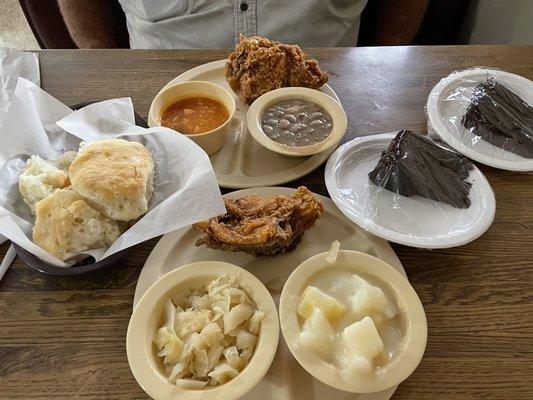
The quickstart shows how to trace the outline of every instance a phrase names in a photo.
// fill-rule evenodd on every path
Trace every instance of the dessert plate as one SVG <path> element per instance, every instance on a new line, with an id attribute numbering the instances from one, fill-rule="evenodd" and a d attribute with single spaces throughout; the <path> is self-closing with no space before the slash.
<path id="1" fill-rule="evenodd" d="M 210 157 L 218 182 L 221 187 L 236 189 L 263 186 L 270 186 L 279 185 L 294 180 L 307 174 L 322 164 L 333 152 L 334 148 L 314 156 L 293 158 L 278 154 L 265 148 L 254 140 L 248 131 L 246 124 L 247 105 L 243 104 L 233 92 L 226 81 L 224 74 L 224 67 L 227 60 L 219 60 L 196 67 L 180 75 L 169 82 L 162 90 L 176 83 L 194 80 L 206 81 L 218 84 L 234 94 L 237 106 L 230 132 L 222 149 Z M 320 90 L 341 103 L 335 92 L 326 83 Z M 148 123 L 151 127 L 154 123 L 152 118 L 153 110 L 151 105 L 149 113 Z"/>
<path id="2" fill-rule="evenodd" d="M 499 83 L 505 86 L 519 96 L 530 105 L 533 105 L 533 82 L 523 77 L 500 70 L 484 68 L 473 68 L 451 74 L 439 82 L 432 90 L 427 100 L 428 132 L 434 132 L 451 147 L 471 159 L 490 166 L 502 169 L 518 171 L 533 171 L 533 159 L 529 159 L 491 144 L 471 132 L 461 124 L 461 120 L 468 108 L 475 86 L 492 77 Z"/>
<path id="3" fill-rule="evenodd" d="M 269 290 L 276 303 L 287 278 L 298 265 L 309 257 L 328 250 L 334 240 L 339 240 L 343 249 L 356 250 L 370 254 L 388 263 L 406 277 L 405 272 L 398 258 L 387 242 L 359 228 L 344 217 L 329 198 L 317 195 L 324 205 L 324 212 L 316 225 L 305 233 L 302 241 L 294 251 L 272 257 L 256 257 L 243 253 L 235 253 L 194 246 L 196 240 L 201 234 L 191 227 L 181 229 L 164 235 L 152 251 L 145 264 L 138 280 L 134 300 L 134 307 L 148 288 L 159 278 L 168 272 L 185 264 L 197 261 L 214 260 L 228 262 L 246 269 L 258 277 Z M 259 384 L 250 391 L 243 399 L 263 400 L 278 399 L 298 399 L 309 398 L 335 400 L 389 400 L 396 388 L 372 394 L 355 394 L 336 390 L 319 382 L 304 370 L 293 357 L 281 336 L 277 353 L 269 371 Z M 266 196 L 280 194 L 291 195 L 295 189 L 277 187 L 266 187 L 235 191 L 225 196 L 232 197 L 240 197 L 251 194 Z"/>
<path id="4" fill-rule="evenodd" d="M 337 149 L 328 161 L 325 171 L 325 182 L 330 196 L 342 213 L 358 225 L 376 235 L 396 243 L 423 248 L 445 248 L 463 245 L 475 239 L 485 232 L 493 221 L 495 212 L 495 200 L 493 191 L 487 180 L 477 167 L 472 170 L 467 180 L 473 184 L 470 191 L 470 208 L 462 209 L 419 196 L 405 197 L 375 186 L 369 181 L 368 173 L 374 169 L 381 155 L 397 132 L 390 132 L 381 134 L 356 138 Z"/>

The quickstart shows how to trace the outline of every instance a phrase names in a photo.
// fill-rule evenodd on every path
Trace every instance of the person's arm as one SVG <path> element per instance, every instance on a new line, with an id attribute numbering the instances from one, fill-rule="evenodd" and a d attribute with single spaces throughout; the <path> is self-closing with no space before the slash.
<path id="1" fill-rule="evenodd" d="M 375 41 L 375 45 L 406 45 L 411 44 L 421 25 L 426 10 L 428 5 L 428 0 L 380 0 L 377 21 Z"/>
<path id="2" fill-rule="evenodd" d="M 114 36 L 112 4 L 110 4 L 110 0 L 58 0 L 60 10 L 70 34 L 76 45 L 80 48 L 112 48 L 117 47 Z"/>

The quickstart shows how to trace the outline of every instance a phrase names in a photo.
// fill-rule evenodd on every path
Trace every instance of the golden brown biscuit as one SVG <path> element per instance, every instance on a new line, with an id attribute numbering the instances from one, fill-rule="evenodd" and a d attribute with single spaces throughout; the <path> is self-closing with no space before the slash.
<path id="1" fill-rule="evenodd" d="M 128 221 L 137 218 L 148 211 L 148 205 L 153 192 L 154 162 L 150 152 L 141 143 L 117 139 L 112 139 L 89 143 L 79 150 L 78 155 L 69 168 L 71 182 L 73 190 L 87 199 L 89 203 L 111 219 L 122 221 Z"/>
<path id="2" fill-rule="evenodd" d="M 106 217 L 96 210 L 89 206 L 83 198 L 69 188 L 56 191 L 35 205 L 36 219 L 33 231 L 33 241 L 42 248 L 58 258 L 64 260 L 76 254 L 87 250 L 100 248 L 108 246 L 114 242 L 120 234 L 118 223 Z"/>

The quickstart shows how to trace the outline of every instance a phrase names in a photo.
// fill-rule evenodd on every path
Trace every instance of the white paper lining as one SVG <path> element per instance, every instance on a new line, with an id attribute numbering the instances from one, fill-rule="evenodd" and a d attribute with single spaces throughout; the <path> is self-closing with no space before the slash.
<path id="1" fill-rule="evenodd" d="M 10 48 L 0 48 L 0 127 L 11 103 L 11 98 L 15 89 L 19 77 L 25 78 L 40 86 L 40 78 L 38 54 L 34 53 L 24 52 Z M 6 238 L 0 235 L 0 244 L 4 242 Z"/>
<path id="2" fill-rule="evenodd" d="M 154 193 L 148 212 L 113 243 L 109 248 L 89 251 L 83 254 L 90 254 L 99 260 L 128 247 L 199 221 L 223 214 L 225 210 L 218 185 L 208 157 L 194 142 L 170 129 L 161 127 L 146 129 L 134 125 L 133 105 L 130 98 L 114 99 L 92 104 L 77 111 L 73 111 L 28 80 L 20 79 L 13 97 L 11 107 L 0 130 L 0 233 L 46 262 L 59 266 L 68 266 L 31 242 L 31 231 L 34 220 L 29 208 L 23 201 L 18 188 L 18 177 L 24 166 L 25 160 L 35 153 L 45 159 L 55 159 L 67 150 L 77 150 L 81 141 L 92 141 L 120 137 L 141 142 L 151 151 L 156 166 L 156 173 Z"/>

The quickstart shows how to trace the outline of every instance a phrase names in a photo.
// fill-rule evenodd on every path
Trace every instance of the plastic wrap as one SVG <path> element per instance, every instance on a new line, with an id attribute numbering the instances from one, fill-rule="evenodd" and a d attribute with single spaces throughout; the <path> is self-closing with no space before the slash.
<path id="1" fill-rule="evenodd" d="M 533 169 L 533 82 L 520 76 L 489 68 L 478 67 L 452 73 L 437 84 L 430 94 L 427 105 L 428 123 L 428 131 L 434 134 L 461 153 L 477 161 L 496 167 L 506 169 L 528 171 Z"/>
<path id="2" fill-rule="evenodd" d="M 470 172 L 475 166 L 466 158 L 408 130 L 401 130 L 391 142 L 388 148 L 383 153 L 375 168 L 369 174 L 369 179 L 376 186 L 406 197 L 418 196 L 430 199 L 459 208 L 468 208 L 471 204 L 469 195 L 472 184 L 466 180 Z"/>
<path id="3" fill-rule="evenodd" d="M 406 130 L 358 138 L 340 147 L 332 156 L 327 164 L 325 178 L 329 194 L 343 213 L 354 222 L 376 235 L 401 244 L 429 248 L 441 248 L 462 245 L 480 236 L 490 225 L 494 217 L 495 201 L 492 189 L 483 175 L 470 160 L 447 147 L 418 134 Z"/>

